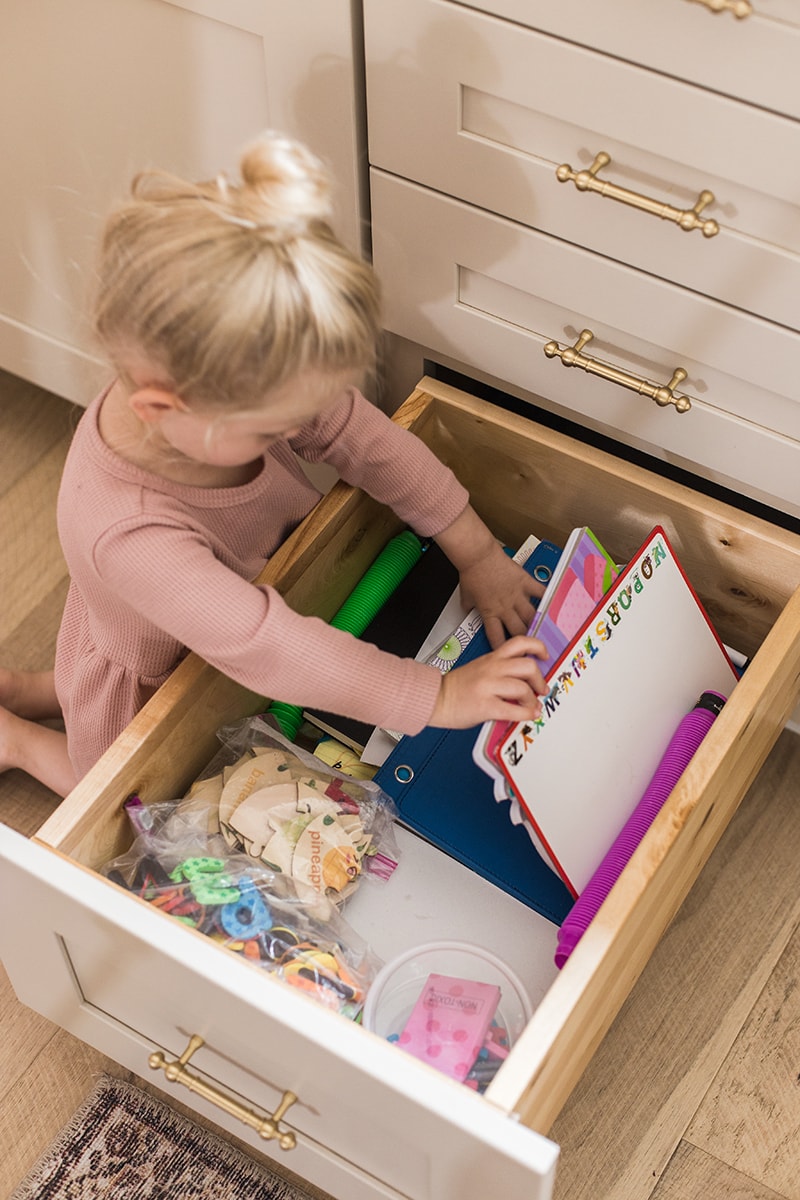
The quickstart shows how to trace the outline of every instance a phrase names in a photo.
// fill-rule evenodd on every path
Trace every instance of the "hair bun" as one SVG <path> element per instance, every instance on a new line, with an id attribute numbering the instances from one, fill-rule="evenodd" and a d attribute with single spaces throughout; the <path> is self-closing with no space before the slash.
<path id="1" fill-rule="evenodd" d="M 331 182 L 323 163 L 304 146 L 283 134 L 269 133 L 263 135 L 244 150 L 240 161 L 241 187 L 227 190 L 227 198 L 231 203 L 231 216 L 239 223 L 252 227 L 277 240 L 289 239 L 303 235 L 314 224 L 320 222 L 328 223 L 332 216 Z"/>

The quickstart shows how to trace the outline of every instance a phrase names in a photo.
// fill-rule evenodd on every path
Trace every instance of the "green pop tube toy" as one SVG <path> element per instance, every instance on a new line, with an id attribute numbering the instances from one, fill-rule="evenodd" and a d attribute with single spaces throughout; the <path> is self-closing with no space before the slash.
<path id="1" fill-rule="evenodd" d="M 350 633 L 357 637 L 361 636 L 382 607 L 423 554 L 423 543 L 411 530 L 405 530 L 389 541 L 362 577 L 330 622 L 333 627 Z M 291 741 L 296 737 L 303 720 L 303 707 L 272 700 L 266 712 L 275 718 L 283 735 Z"/>

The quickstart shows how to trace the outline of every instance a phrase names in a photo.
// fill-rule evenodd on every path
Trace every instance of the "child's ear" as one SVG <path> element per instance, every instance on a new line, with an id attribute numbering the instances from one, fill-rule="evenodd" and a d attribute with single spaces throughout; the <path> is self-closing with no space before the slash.
<path id="1" fill-rule="evenodd" d="M 181 398 L 171 390 L 154 385 L 147 385 L 132 392 L 129 396 L 129 403 L 132 410 L 139 420 L 148 425 L 156 425 L 167 415 L 175 411 L 187 412 L 187 407 Z"/>

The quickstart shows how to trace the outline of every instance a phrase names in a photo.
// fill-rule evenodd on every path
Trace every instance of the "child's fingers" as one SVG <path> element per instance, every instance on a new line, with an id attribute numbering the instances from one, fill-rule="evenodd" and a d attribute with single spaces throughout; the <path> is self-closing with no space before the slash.
<path id="1" fill-rule="evenodd" d="M 541 715 L 542 709 L 541 702 L 537 699 L 527 702 L 512 702 L 498 699 L 495 713 L 491 719 L 499 721 L 510 721 L 514 723 L 527 720 L 535 720 Z"/>
<path id="2" fill-rule="evenodd" d="M 466 728 L 486 720 L 520 720 L 535 719 L 541 712 L 540 696 L 546 694 L 547 688 L 537 661 L 531 654 L 531 647 L 542 644 L 536 640 L 521 636 L 506 640 L 499 649 L 455 668 L 442 677 L 439 695 L 429 724 L 442 727 Z"/>
<path id="3" fill-rule="evenodd" d="M 548 689 L 541 669 L 534 655 L 537 651 L 543 655 L 547 654 L 545 648 L 539 640 L 525 636 L 508 640 L 500 652 L 496 652 L 502 672 L 507 678 L 513 678 L 522 682 L 537 695 L 545 695 Z"/>
<path id="4" fill-rule="evenodd" d="M 519 708 L 539 709 L 541 703 L 539 695 L 533 686 L 525 679 L 504 679 L 502 686 L 498 690 L 498 699 L 502 702 L 512 702 L 517 708 L 517 717 L 521 716 Z"/>
<path id="5" fill-rule="evenodd" d="M 543 642 L 538 638 L 522 635 L 512 637 L 506 640 L 500 649 L 509 657 L 529 657 L 533 656 L 541 658 L 547 657 L 547 650 Z"/>
<path id="6" fill-rule="evenodd" d="M 539 599 L 543 596 L 546 586 L 545 584 L 533 578 L 532 576 L 525 573 L 524 578 L 524 587 L 526 592 L 529 597 Z"/>
<path id="7" fill-rule="evenodd" d="M 530 603 L 520 603 L 514 608 L 515 623 L 513 627 L 509 624 L 508 629 L 509 635 L 514 636 L 520 635 L 526 636 L 535 615 L 535 609 Z"/>
<path id="8" fill-rule="evenodd" d="M 505 673 L 497 689 L 498 693 L 505 698 L 512 697 L 520 702 L 528 702 L 530 696 L 537 698 L 547 694 L 548 688 L 540 671 L 535 670 L 518 670 L 513 674 Z"/>
<path id="9" fill-rule="evenodd" d="M 500 616 L 489 616 L 484 619 L 484 627 L 490 647 L 495 651 L 500 649 L 506 644 L 508 640 L 504 623 Z"/>
<path id="10" fill-rule="evenodd" d="M 535 608 L 530 598 L 523 596 L 511 601 L 511 606 L 501 614 L 499 613 L 484 617 L 484 626 L 491 649 L 497 649 L 513 636 L 525 636 L 535 613 Z"/>

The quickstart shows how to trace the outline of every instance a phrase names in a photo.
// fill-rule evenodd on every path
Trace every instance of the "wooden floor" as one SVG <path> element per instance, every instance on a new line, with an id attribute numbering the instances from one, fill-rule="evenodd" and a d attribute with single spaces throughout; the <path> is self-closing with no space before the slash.
<path id="1" fill-rule="evenodd" d="M 800 737 L 786 731 L 550 1134 L 562 1146 L 556 1200 L 713 1200 L 720 1196 L 744 1200 L 800 1199 Z M 0 662 L 33 668 L 49 666 L 67 581 L 55 531 L 54 508 L 61 465 L 80 410 L 0 372 Z M 129 1073 L 20 1005 L 0 968 L 0 1200 L 5 1200 L 104 1071 L 131 1078 Z M 0 775 L 0 820 L 29 835 L 52 810 L 56 798 L 18 773 Z M 24 914 L 3 913 L 2 920 L 24 919 Z"/>

